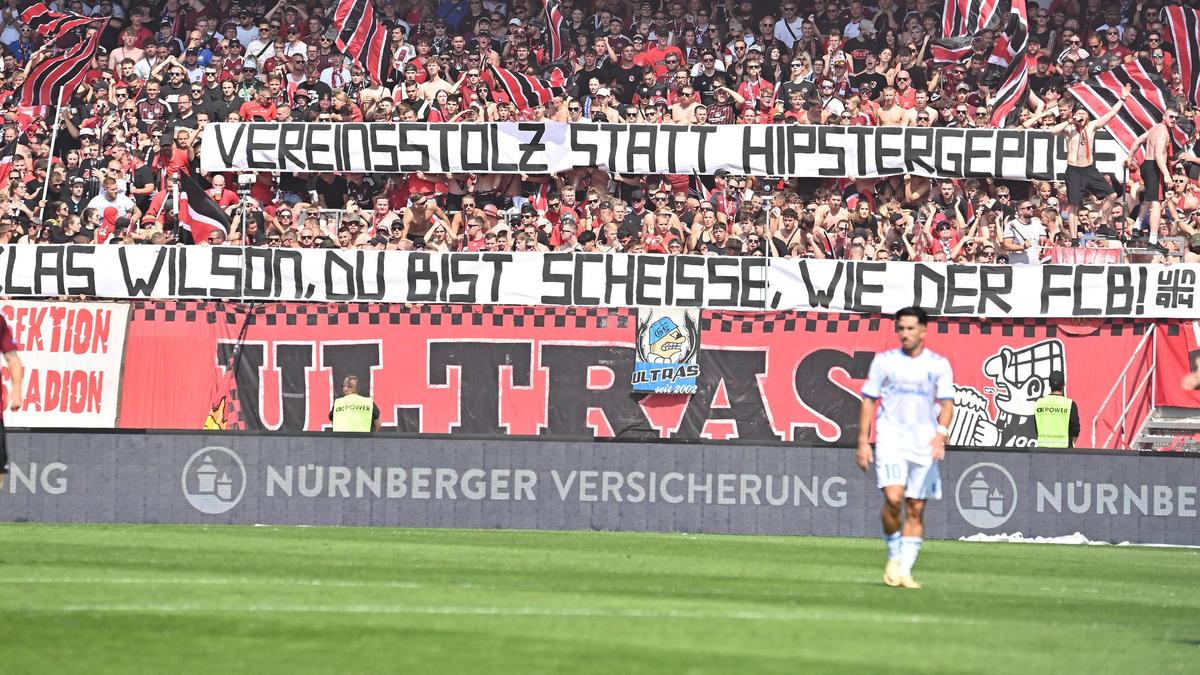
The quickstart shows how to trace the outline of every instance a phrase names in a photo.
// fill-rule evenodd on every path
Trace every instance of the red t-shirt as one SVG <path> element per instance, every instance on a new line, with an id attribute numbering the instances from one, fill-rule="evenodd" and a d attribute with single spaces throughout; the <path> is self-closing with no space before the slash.
<path id="1" fill-rule="evenodd" d="M 243 103 L 239 110 L 239 114 L 243 121 L 255 121 L 255 119 L 263 121 L 274 121 L 276 114 L 276 107 L 273 102 L 266 106 L 261 105 L 256 101 L 248 101 Z"/>

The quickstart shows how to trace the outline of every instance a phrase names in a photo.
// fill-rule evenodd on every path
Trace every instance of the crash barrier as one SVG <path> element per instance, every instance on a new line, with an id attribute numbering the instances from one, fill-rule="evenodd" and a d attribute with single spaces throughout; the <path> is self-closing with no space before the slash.
<path id="1" fill-rule="evenodd" d="M 853 449 L 780 446 L 432 438 L 315 434 L 104 432 L 10 432 L 12 472 L 0 498 L 0 520 L 49 522 L 246 524 L 558 529 L 856 536 L 877 536 L 879 500 L 873 477 L 858 470 Z M 926 509 L 927 536 L 940 538 L 1020 532 L 1027 537 L 1081 534 L 1094 541 L 1200 545 L 1197 492 L 1200 481 L 1200 459 L 1188 455 L 1034 450 L 994 451 L 950 449 L 942 469 L 943 501 Z"/>

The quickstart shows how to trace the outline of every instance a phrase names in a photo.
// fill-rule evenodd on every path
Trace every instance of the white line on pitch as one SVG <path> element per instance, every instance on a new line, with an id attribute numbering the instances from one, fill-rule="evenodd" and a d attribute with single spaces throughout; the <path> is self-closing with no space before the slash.
<path id="1" fill-rule="evenodd" d="M 41 585 L 91 584 L 100 585 L 131 585 L 230 586 L 239 585 L 301 587 L 374 588 L 416 589 L 424 585 L 412 582 L 390 581 L 362 581 L 307 579 L 195 577 L 179 578 L 129 577 L 65 577 L 61 578 L 41 577 L 5 579 L 5 583 L 14 584 Z"/>
<path id="2" fill-rule="evenodd" d="M 835 614 L 817 611 L 787 611 L 771 612 L 736 610 L 724 611 L 716 610 L 606 608 L 503 607 L 487 606 L 385 606 L 363 605 L 332 606 L 310 605 L 209 605 L 187 604 L 81 604 L 54 607 L 45 605 L 34 608 L 5 608 L 5 612 L 48 613 L 152 613 L 175 614 L 201 613 L 264 613 L 392 615 L 511 616 L 605 618 L 692 619 L 720 619 L 758 621 L 834 621 L 883 623 L 940 624 L 986 626 L 989 622 L 958 618 L 914 615 L 857 613 Z"/>

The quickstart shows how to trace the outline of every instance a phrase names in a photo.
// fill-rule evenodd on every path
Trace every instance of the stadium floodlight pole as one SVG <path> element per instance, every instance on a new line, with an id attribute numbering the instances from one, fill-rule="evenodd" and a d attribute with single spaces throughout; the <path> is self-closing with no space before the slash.
<path id="1" fill-rule="evenodd" d="M 41 199 L 41 207 L 44 211 L 46 201 L 53 167 L 53 162 L 55 147 L 60 125 L 63 109 L 60 102 L 54 106 L 55 113 L 47 159 L 46 176 L 44 181 Z"/>

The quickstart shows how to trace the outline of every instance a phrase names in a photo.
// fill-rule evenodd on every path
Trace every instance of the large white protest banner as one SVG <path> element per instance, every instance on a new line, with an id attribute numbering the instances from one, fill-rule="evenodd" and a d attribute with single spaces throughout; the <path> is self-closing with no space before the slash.
<path id="1" fill-rule="evenodd" d="M 994 177 L 1018 180 L 1064 180 L 1067 156 L 1063 139 L 1047 132 L 1016 129 L 985 129 L 788 125 L 674 125 L 535 122 L 513 123 L 283 123 L 217 123 L 204 127 L 200 167 L 205 171 L 249 170 L 254 171 L 399 173 L 423 172 L 552 174 L 580 167 L 597 167 L 626 174 L 711 174 L 721 169 L 745 175 L 819 177 L 868 177 L 903 174 L 937 177 Z M 1123 180 L 1126 152 L 1103 132 L 1095 142 L 1097 169 Z"/>
<path id="2" fill-rule="evenodd" d="M 77 297 L 339 302 L 370 302 L 706 308 L 740 310 L 808 310 L 846 312 L 891 312 L 915 304 L 940 315 L 998 317 L 1196 317 L 1200 265 L 985 265 L 735 257 L 562 253 L 443 253 L 189 246 L 47 246 L 11 245 L 0 247 L 0 293 L 12 297 Z"/>

